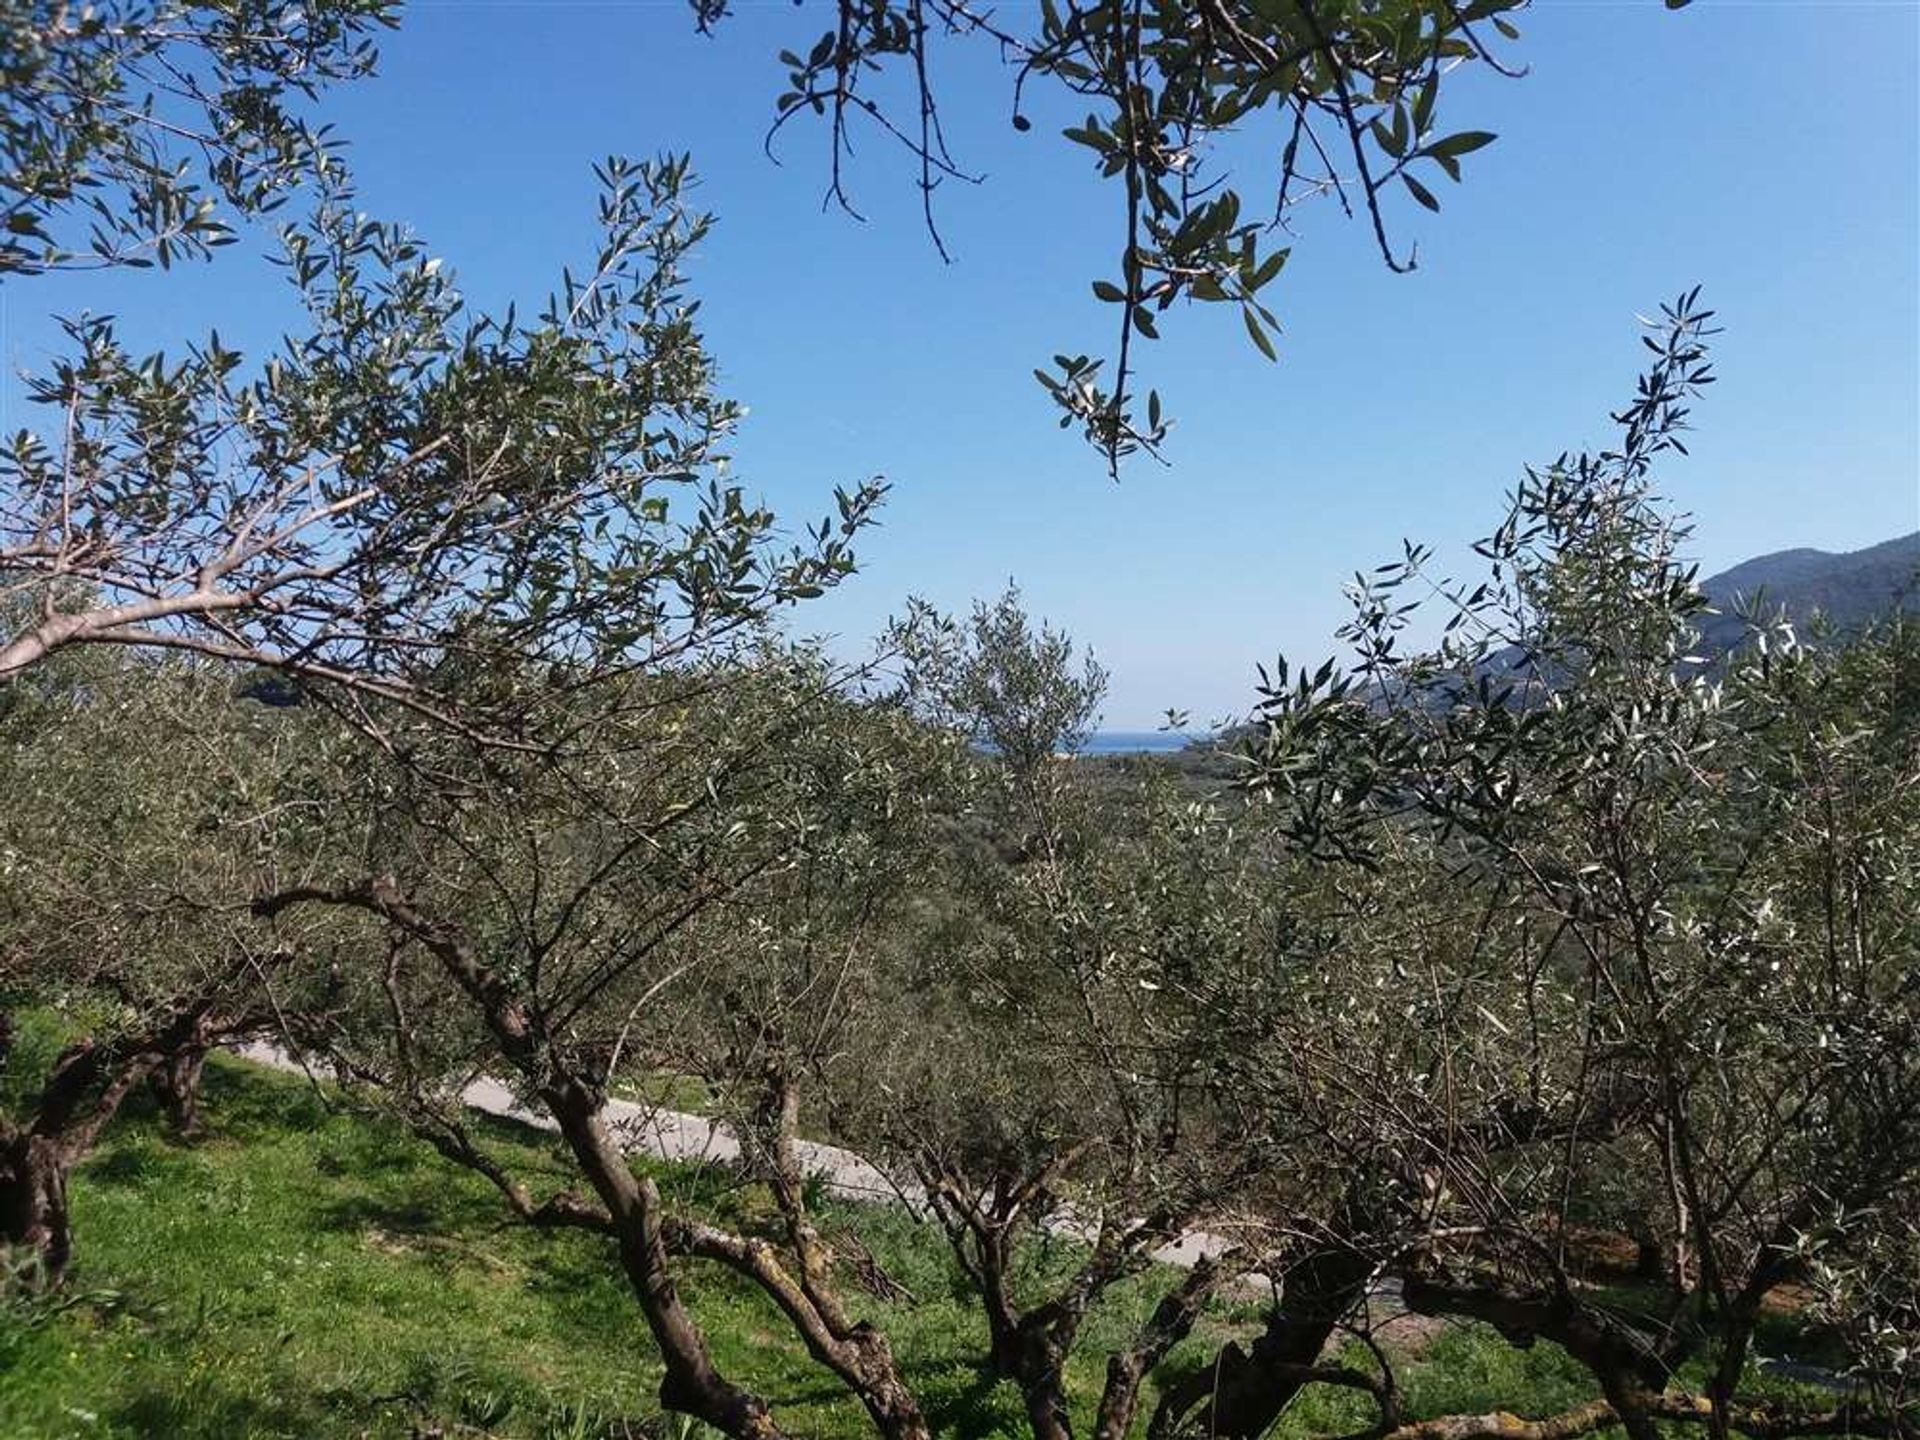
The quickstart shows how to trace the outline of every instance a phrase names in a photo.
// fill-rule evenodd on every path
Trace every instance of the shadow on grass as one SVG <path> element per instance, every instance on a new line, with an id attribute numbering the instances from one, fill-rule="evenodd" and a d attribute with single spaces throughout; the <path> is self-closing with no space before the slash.
<path id="1" fill-rule="evenodd" d="M 150 1172 L 148 1153 L 144 1147 L 129 1146 L 106 1153 L 90 1160 L 84 1169 L 89 1184 L 124 1186 L 139 1184 Z"/>
<path id="2" fill-rule="evenodd" d="M 984 1359 L 948 1358 L 904 1361 L 901 1367 L 904 1379 L 918 1397 L 934 1433 L 969 1440 L 1020 1433 L 1023 1414 L 1017 1388 L 994 1373 Z"/>
<path id="3" fill-rule="evenodd" d="M 437 1197 L 430 1203 L 425 1197 L 386 1199 L 357 1193 L 321 1207 L 316 1212 L 316 1220 L 325 1228 L 355 1234 L 375 1230 L 412 1236 L 429 1235 L 456 1229 L 464 1232 L 468 1227 L 449 1214 L 445 1196 Z"/>
<path id="4" fill-rule="evenodd" d="M 335 1115 L 306 1078 L 296 1074 L 280 1074 L 232 1057 L 217 1055 L 211 1058 L 203 1074 L 201 1097 L 206 1119 L 216 1134 L 237 1140 L 284 1135 L 288 1130 L 309 1131 L 324 1128 Z M 151 1114 L 151 1100 L 145 1102 Z"/>
<path id="5" fill-rule="evenodd" d="M 165 1436 L 175 1440 L 228 1440 L 240 1436 L 262 1434 L 313 1434 L 330 1417 L 312 1404 L 290 1404 L 286 1399 L 223 1383 L 212 1377 L 202 1377 L 181 1386 L 143 1385 L 114 1410 L 112 1418 L 115 1432 L 148 1436 Z M 362 1407 L 354 1406 L 354 1419 L 370 1419 Z"/>

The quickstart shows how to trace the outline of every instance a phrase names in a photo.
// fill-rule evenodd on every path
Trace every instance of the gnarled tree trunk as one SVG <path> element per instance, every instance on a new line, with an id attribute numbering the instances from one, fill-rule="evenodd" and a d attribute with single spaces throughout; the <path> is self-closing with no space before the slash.
<path id="1" fill-rule="evenodd" d="M 971 1282 L 982 1305 L 989 1332 L 989 1363 L 994 1373 L 1019 1387 L 1034 1440 L 1072 1440 L 1071 1417 L 1065 1392 L 1064 1367 L 1091 1292 L 1060 1298 L 1024 1314 L 1014 1300 L 1011 1279 L 1014 1237 L 1022 1208 L 1044 1183 L 1044 1171 L 1018 1184 L 1004 1181 L 995 1187 L 993 1203 L 965 1195 L 953 1176 L 934 1168 L 926 1172 L 929 1193 L 958 1265 Z"/>
<path id="2" fill-rule="evenodd" d="M 1250 1258 L 1238 1250 L 1217 1258 L 1201 1258 L 1181 1283 L 1162 1297 L 1130 1348 L 1109 1355 L 1105 1382 L 1095 1421 L 1094 1440 L 1127 1440 L 1137 1414 L 1140 1388 L 1147 1374 L 1191 1331 L 1205 1303 L 1224 1285 L 1244 1274 Z"/>
<path id="3" fill-rule="evenodd" d="M 67 1180 L 73 1165 L 86 1155 L 127 1094 L 144 1079 L 159 1057 L 151 1045 L 100 1046 L 90 1038 L 69 1046 L 53 1063 L 29 1125 L 0 1120 L 0 1241 L 16 1256 L 31 1256 L 45 1285 L 59 1285 L 71 1260 L 73 1245 L 67 1201 Z"/>
<path id="4" fill-rule="evenodd" d="M 461 927 L 426 914 L 391 878 L 382 875 L 340 888 L 298 887 L 255 901 L 255 913 L 268 918 L 296 905 L 316 903 L 355 908 L 377 916 L 421 945 L 474 1005 L 506 1061 L 531 1082 L 604 1211 L 582 1223 L 615 1239 L 620 1262 L 659 1350 L 665 1369 L 659 1392 L 663 1407 L 703 1421 L 736 1440 L 787 1440 L 763 1398 L 725 1378 L 713 1362 L 705 1336 L 677 1291 L 662 1201 L 652 1180 L 637 1174 L 604 1123 L 604 1096 L 573 1074 L 513 977 L 489 964 Z"/>
<path id="5" fill-rule="evenodd" d="M 694 1252 L 712 1254 L 759 1284 L 789 1318 L 812 1357 L 839 1377 L 862 1403 L 884 1440 L 929 1440 L 930 1431 L 915 1395 L 904 1379 L 886 1334 L 867 1322 L 852 1319 L 833 1284 L 832 1252 L 814 1222 L 806 1197 L 806 1179 L 798 1148 L 801 1090 L 781 1044 L 778 1027 L 763 1020 L 758 1029 L 767 1053 L 760 1065 L 760 1098 L 747 1133 L 747 1156 L 770 1185 L 796 1268 L 792 1274 L 766 1246 L 709 1231 Z"/>
<path id="6" fill-rule="evenodd" d="M 41 1282 L 50 1286 L 61 1283 L 73 1250 L 67 1199 L 67 1177 L 71 1162 L 61 1142 L 32 1132 L 16 1130 L 0 1141 L 0 1239 L 13 1257 L 30 1258 L 37 1268 Z"/>
<path id="7" fill-rule="evenodd" d="M 1408 1307 L 1420 1313 L 1476 1319 L 1491 1325 L 1511 1343 L 1525 1347 L 1541 1337 L 1557 1343 L 1591 1372 L 1630 1440 L 1658 1440 L 1657 1416 L 1671 1361 L 1645 1336 L 1619 1317 L 1579 1304 L 1565 1284 L 1539 1292 L 1509 1291 L 1493 1285 L 1460 1285 L 1409 1275 L 1402 1291 Z"/>
<path id="8" fill-rule="evenodd" d="M 1073 1440 L 1070 1410 L 1064 1386 L 1065 1349 L 1052 1334 L 1020 1326 L 1006 1340 L 996 1335 L 992 1357 L 995 1370 L 1020 1387 L 1034 1440 Z"/>
<path id="9" fill-rule="evenodd" d="M 666 1365 L 659 1392 L 662 1405 L 675 1412 L 691 1415 L 736 1440 L 786 1440 L 764 1399 L 724 1378 L 713 1362 L 703 1332 L 687 1310 L 675 1284 L 658 1191 L 652 1180 L 635 1174 L 624 1153 L 604 1126 L 600 1098 L 578 1082 L 560 1081 L 545 1088 L 541 1095 L 581 1169 L 607 1210 L 623 1268 Z M 517 1008 L 511 1006 L 500 1018 L 511 1022 Z"/>
<path id="10" fill-rule="evenodd" d="M 205 1045 L 194 1044 L 169 1054 L 151 1073 L 149 1083 L 173 1132 L 180 1137 L 196 1136 L 201 1132 L 200 1091 L 208 1051 Z"/>
<path id="11" fill-rule="evenodd" d="M 1344 1316 L 1364 1297 L 1374 1262 L 1364 1253 L 1338 1245 L 1314 1252 L 1287 1271 L 1280 1300 L 1268 1317 L 1266 1328 L 1246 1352 L 1233 1342 L 1224 1347 L 1214 1363 L 1165 1395 L 1151 1422 L 1150 1434 L 1158 1438 L 1172 1433 L 1181 1418 L 1198 1411 L 1194 1422 L 1201 1433 L 1227 1440 L 1252 1440 L 1266 1432 L 1308 1381 L 1303 1376 L 1314 1364 Z"/>

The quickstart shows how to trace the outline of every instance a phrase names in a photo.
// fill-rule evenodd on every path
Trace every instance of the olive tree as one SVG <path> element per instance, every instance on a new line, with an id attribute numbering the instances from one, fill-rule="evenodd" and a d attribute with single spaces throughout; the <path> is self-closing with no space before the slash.
<path id="1" fill-rule="evenodd" d="M 360 797 L 377 862 L 261 893 L 254 909 L 277 927 L 320 912 L 356 919 L 367 952 L 386 956 L 353 978 L 353 999 L 298 1037 L 386 1103 L 447 1158 L 486 1177 L 520 1220 L 605 1235 L 657 1343 L 665 1367 L 661 1403 L 739 1437 L 783 1434 L 767 1398 L 719 1370 L 677 1284 L 688 1263 L 721 1264 L 762 1289 L 822 1365 L 854 1391 L 883 1435 L 923 1437 L 928 1429 L 885 1339 L 839 1299 L 794 1149 L 805 1066 L 819 1058 L 863 986 L 864 948 L 875 905 L 909 876 L 926 764 L 923 741 L 880 708 L 848 698 L 849 678 L 818 657 L 768 643 L 599 682 L 569 697 L 570 743 L 564 756 L 466 750 L 439 731 L 442 756 L 386 770 Z M 671 1206 L 652 1177 L 630 1164 L 628 1135 L 607 1109 L 611 1092 L 628 1082 L 643 1088 L 669 1068 L 710 1076 L 735 1108 L 748 1164 L 770 1184 L 782 1225 L 775 1235 L 741 1232 Z M 504 1080 L 558 1131 L 575 1185 L 515 1173 L 467 1125 L 461 1091 L 479 1075 Z"/>
<path id="2" fill-rule="evenodd" d="M 1205 1218 L 1217 1233 L 1199 1250 L 1200 1264 L 1111 1355 L 1092 1433 L 1121 1437 L 1133 1424 L 1146 1376 L 1189 1331 L 1209 1298 L 1247 1269 L 1253 1250 L 1221 1239 L 1234 1229 L 1239 1188 L 1258 1165 L 1259 1149 L 1223 1143 L 1234 1125 L 1215 1085 L 1223 1059 L 1210 1045 L 1219 1032 L 1167 970 L 1191 962 L 1225 964 L 1273 941 L 1247 918 L 1246 877 L 1268 859 L 1206 806 L 1190 806 L 1176 788 L 1151 780 L 1123 807 L 1070 761 L 1104 697 L 1104 672 L 1053 627 L 1032 622 L 1011 590 L 958 625 L 923 612 L 905 637 L 908 699 L 929 724 L 968 741 L 971 754 L 953 798 L 941 861 L 922 883 L 918 906 L 894 921 L 903 934 L 848 1042 L 866 1064 L 821 1076 L 834 1136 L 875 1160 L 938 1226 L 987 1329 L 989 1370 L 1018 1388 L 1033 1434 L 1053 1440 L 1077 1433 L 1066 1386 L 1068 1363 L 1084 1352 L 1086 1321 L 1121 1282 L 1139 1276 Z M 1037 1277 L 1029 1261 L 1042 1248 L 1068 1256 L 1060 1273 Z"/>
<path id="3" fill-rule="evenodd" d="M 27 431 L 0 444 L 0 587 L 26 602 L 0 641 L 0 681 L 62 649 L 85 645 L 178 651 L 275 672 L 368 730 L 424 719 L 486 744 L 540 745 L 554 700 L 589 674 L 667 665 L 848 573 L 851 537 L 870 517 L 884 490 L 877 482 L 838 493 L 839 510 L 775 565 L 756 543 L 772 533 L 775 518 L 724 478 L 724 443 L 740 411 L 719 395 L 682 275 L 685 257 L 711 224 L 692 204 L 685 160 L 601 166 L 603 244 L 580 279 L 571 274 L 534 317 L 475 313 L 442 263 L 408 232 L 358 213 L 344 181 L 327 187 L 309 216 L 283 230 L 286 271 L 309 309 L 310 327 L 254 366 L 212 336 L 178 358 L 130 354 L 105 316 L 68 323 L 72 352 L 29 388 L 55 418 L 50 437 Z M 482 673 L 533 675 L 502 658 L 543 662 L 542 684 L 490 689 L 465 682 Z M 456 714 L 447 691 L 462 676 L 467 714 Z"/>
<path id="4" fill-rule="evenodd" d="M 1529 473 L 1500 528 L 1478 547 L 1490 569 L 1478 583 L 1428 582 L 1420 549 L 1355 585 L 1359 683 L 1324 671 L 1268 693 L 1265 789 L 1291 799 L 1305 843 L 1391 871 L 1414 844 L 1430 852 L 1458 887 L 1454 933 L 1410 938 L 1404 985 L 1386 983 L 1372 1025 L 1412 1024 L 1424 1052 L 1394 1086 L 1355 1091 L 1352 1123 L 1375 1128 L 1418 1167 L 1401 1209 L 1414 1227 L 1397 1267 L 1413 1307 L 1488 1322 L 1519 1343 L 1554 1340 L 1592 1370 L 1605 1402 L 1541 1425 L 1556 1435 L 1617 1423 L 1639 1437 L 1672 1420 L 1762 1436 L 1837 1427 L 1893 1434 L 1912 1422 L 1904 1406 L 1780 1407 L 1747 1392 L 1751 1340 L 1764 1302 L 1821 1254 L 1839 1264 L 1846 1216 L 1898 1203 L 1917 1177 L 1911 842 L 1915 768 L 1903 627 L 1824 654 L 1764 630 L 1722 666 L 1692 655 L 1695 622 L 1707 606 L 1679 552 L 1686 533 L 1653 496 L 1655 463 L 1680 451 L 1691 396 L 1707 383 L 1708 316 L 1689 295 L 1667 310 L 1617 448 Z M 1603 1304 L 1582 1285 L 1582 1226 L 1638 1229 L 1663 1258 L 1661 1283 L 1638 1305 Z M 1446 621 L 1438 648 L 1402 655 L 1410 584 L 1437 595 Z M 1673 1387 L 1688 1363 L 1702 1375 L 1699 1399 Z"/>
<path id="5" fill-rule="evenodd" d="M 0 276 L 111 266 L 145 267 L 203 255 L 237 238 L 229 215 L 254 216 L 273 210 L 300 184 L 324 175 L 339 163 L 328 131 L 302 112 L 326 87 L 370 74 L 377 58 L 372 36 L 398 19 L 398 0 L 314 0 L 294 7 L 265 0 L 105 0 L 87 5 L 25 0 L 0 13 Z"/>
<path id="6" fill-rule="evenodd" d="M 68 1175 L 131 1093 L 150 1080 L 184 1133 L 196 1126 L 199 1068 L 214 1045 L 276 1029 L 289 1013 L 327 1004 L 325 926 L 307 925 L 267 938 L 250 922 L 245 901 L 260 877 L 294 878 L 321 857 L 312 845 L 321 800 L 313 765 L 328 743 L 304 717 L 234 696 L 229 677 L 175 661 L 147 665 L 116 656 L 85 666 L 46 666 L 32 688 L 12 688 L 0 717 L 0 777 L 9 799 L 0 821 L 0 1036 L 7 1100 L 0 1122 L 0 1240 L 14 1259 L 50 1282 L 61 1279 L 74 1249 L 65 1195 Z"/>
<path id="7" fill-rule="evenodd" d="M 897 633 L 906 664 L 906 679 L 916 711 L 930 724 L 952 731 L 1001 758 L 1018 788 L 1030 791 L 1050 760 L 1078 751 L 1097 724 L 1108 676 L 1090 655 L 1076 662 L 1072 639 L 1044 622 L 1036 628 L 1022 607 L 1019 587 L 1011 585 L 991 603 L 976 602 L 966 622 L 957 622 L 920 603 Z"/>
<path id="8" fill-rule="evenodd" d="M 472 314 L 445 268 L 404 231 L 358 216 L 343 185 L 327 189 L 309 216 L 283 232 L 290 277 L 308 303 L 312 325 L 255 370 L 213 338 L 180 361 L 128 355 L 105 319 L 73 325 L 74 354 L 34 388 L 61 418 L 57 447 L 24 434 L 0 454 L 0 578 L 9 600 L 0 660 L 8 702 L 39 689 L 43 672 L 88 656 L 176 655 L 253 675 L 247 688 L 327 735 L 326 714 L 373 743 L 325 759 L 337 815 L 363 826 L 406 800 L 439 824 L 493 796 L 512 819 L 512 784 L 534 775 L 546 817 L 562 815 L 561 797 L 587 807 L 553 832 L 563 854 L 582 832 L 607 837 L 610 876 L 637 852 L 670 869 L 651 829 L 707 822 L 733 769 L 761 762 L 793 722 L 735 715 L 731 742 L 690 728 L 729 711 L 714 697 L 695 721 L 693 699 L 732 693 L 739 649 L 781 605 L 816 594 L 852 570 L 850 543 L 882 498 L 878 482 L 837 493 L 838 510 L 793 543 L 725 472 L 722 444 L 739 411 L 717 393 L 680 267 L 710 222 L 690 205 L 685 161 L 602 166 L 604 243 L 584 279 L 569 278 L 536 318 Z M 350 831 L 315 844 L 312 875 L 228 873 L 227 904 L 305 889 L 348 890 L 387 919 L 419 916 L 371 865 Z M 719 849 L 695 894 L 772 862 L 718 825 L 703 842 Z M 474 1025 L 496 1044 L 517 1025 L 511 997 L 482 986 Z M 591 803 L 601 783 L 609 796 L 644 794 L 656 811 L 606 813 Z M 643 937 L 629 932 L 611 953 L 633 967 Z M 458 946 L 428 952 L 474 981 Z M 293 935 L 315 923 L 307 909 L 276 922 Z M 607 912 L 581 903 L 569 915 L 602 924 Z M 560 764 L 578 748 L 592 776 Z M 581 980 L 591 1000 L 611 981 Z"/>

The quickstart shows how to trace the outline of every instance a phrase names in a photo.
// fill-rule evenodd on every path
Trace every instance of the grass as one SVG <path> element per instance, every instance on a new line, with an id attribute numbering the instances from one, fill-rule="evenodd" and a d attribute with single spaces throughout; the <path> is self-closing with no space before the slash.
<path id="1" fill-rule="evenodd" d="M 0 1437 L 320 1438 L 498 1435 L 543 1440 L 651 1433 L 682 1440 L 688 1429 L 656 1420 L 658 1368 L 646 1331 L 604 1242 L 579 1234 L 540 1235 L 506 1223 L 494 1193 L 383 1122 L 329 1108 L 302 1080 L 221 1059 L 207 1073 L 207 1136 L 188 1145 L 167 1139 L 151 1112 L 132 1106 L 71 1187 L 78 1251 L 70 1290 L 60 1301 L 0 1305 Z M 938 1238 L 890 1207 L 830 1206 L 826 1226 L 853 1228 L 915 1303 L 867 1305 L 888 1334 L 939 1434 L 961 1437 L 1021 1436 L 1019 1396 L 983 1372 L 984 1329 Z M 709 1333 L 719 1366 L 768 1395 L 794 1433 L 823 1440 L 870 1435 L 860 1408 L 815 1364 L 759 1292 L 714 1267 L 688 1265 L 683 1290 Z M 1552 1345 L 1516 1352 L 1486 1333 L 1464 1328 L 1441 1335 L 1404 1377 L 1412 1414 L 1504 1407 L 1542 1413 L 1591 1396 L 1583 1373 Z M 1121 1289 L 1090 1318 L 1074 1379 L 1076 1402 L 1091 1410 L 1108 1341 L 1117 1344 L 1146 1315 L 1165 1276 L 1148 1275 Z M 661 1183 L 675 1202 L 747 1227 L 766 1222 L 765 1199 L 718 1172 L 660 1167 Z M 1251 1304 L 1222 1309 L 1162 1367 L 1173 1376 L 1202 1365 L 1225 1336 L 1249 1334 L 1257 1315 Z M 1316 1389 L 1301 1397 L 1282 1425 L 1293 1436 L 1328 1435 L 1355 1427 L 1350 1398 Z M 491 1138 L 522 1167 L 566 1173 L 541 1137 L 501 1124 Z M 1026 1282 L 1038 1287 L 1074 1260 L 1065 1242 L 1028 1254 Z"/>
<path id="2" fill-rule="evenodd" d="M 656 1107 L 704 1116 L 715 1115 L 720 1109 L 718 1097 L 702 1077 L 662 1071 L 641 1077 L 629 1076 L 616 1081 L 610 1089 L 615 1098 L 650 1107 Z"/>
<path id="3" fill-rule="evenodd" d="M 496 1196 L 392 1127 L 327 1108 L 303 1081 L 222 1059 L 207 1072 L 207 1137 L 186 1146 L 170 1140 L 143 1106 L 134 1106 L 73 1181 L 76 1258 L 71 1295 L 58 1306 L 0 1308 L 0 1437 L 406 1436 L 461 1423 L 507 1437 L 617 1434 L 613 1421 L 653 1416 L 659 1371 L 644 1325 L 603 1242 L 585 1235 L 539 1235 L 505 1222 Z M 892 1209 L 830 1207 L 827 1226 L 854 1225 L 885 1267 L 920 1303 L 872 1307 L 907 1361 L 912 1382 L 944 1433 L 982 1436 L 1018 1433 L 1018 1395 L 980 1374 L 984 1335 L 935 1238 Z M 688 1266 L 683 1290 L 711 1335 L 718 1364 L 769 1394 L 796 1432 L 828 1440 L 869 1434 L 861 1409 L 816 1365 L 759 1293 L 714 1267 Z M 744 1225 L 765 1217 L 757 1196 L 716 1173 L 661 1167 L 661 1180 L 673 1200 Z M 565 1175 L 541 1138 L 502 1124 L 491 1138 L 522 1167 Z M 1152 1297 L 1144 1287 L 1118 1303 L 1141 1313 Z"/>

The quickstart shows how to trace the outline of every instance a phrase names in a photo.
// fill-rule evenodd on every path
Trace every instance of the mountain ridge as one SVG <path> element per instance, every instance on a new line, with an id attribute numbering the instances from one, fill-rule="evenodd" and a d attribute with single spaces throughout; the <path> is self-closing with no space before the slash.
<path id="1" fill-rule="evenodd" d="M 1818 614 L 1840 634 L 1855 630 L 1898 609 L 1920 614 L 1920 529 L 1854 551 L 1833 552 L 1798 546 L 1753 557 L 1701 581 L 1699 587 L 1718 613 L 1700 617 L 1702 648 L 1719 656 L 1737 647 L 1749 630 L 1743 613 L 1753 607 L 1771 615 L 1783 612 L 1798 630 L 1807 628 Z"/>

